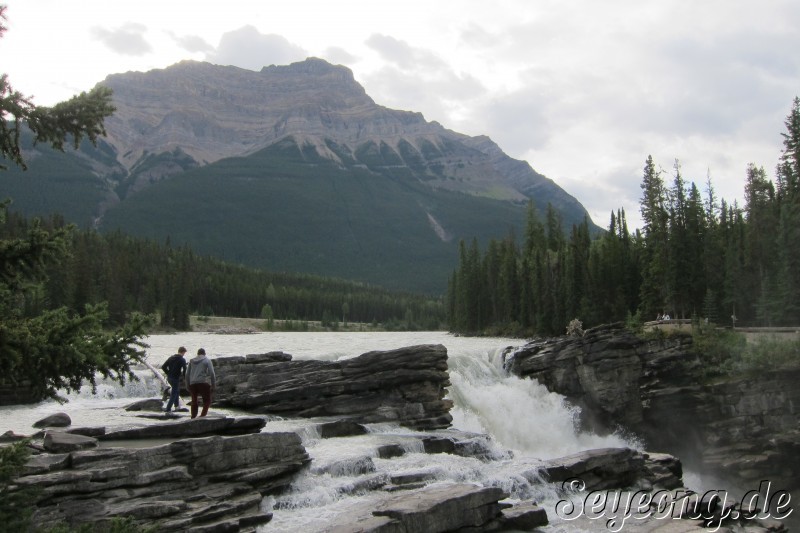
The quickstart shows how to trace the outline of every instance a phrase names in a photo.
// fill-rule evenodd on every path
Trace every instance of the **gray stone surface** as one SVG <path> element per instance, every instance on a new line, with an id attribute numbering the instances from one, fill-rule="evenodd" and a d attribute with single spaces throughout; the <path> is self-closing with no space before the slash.
<path id="1" fill-rule="evenodd" d="M 43 445 L 45 450 L 51 453 L 62 453 L 97 447 L 98 445 L 98 440 L 94 438 L 76 434 L 72 434 L 61 431 L 50 430 L 46 432 L 43 441 Z"/>
<path id="2" fill-rule="evenodd" d="M 71 419 L 67 413 L 59 412 L 60 413 L 55 413 L 37 421 L 33 425 L 33 427 L 41 428 L 54 427 L 66 427 L 71 425 Z"/>
<path id="3" fill-rule="evenodd" d="M 626 331 L 620 323 L 587 330 L 583 337 L 563 337 L 532 342 L 506 357 L 506 366 L 513 373 L 538 380 L 550 390 L 561 394 L 580 407 L 584 427 L 599 432 L 609 432 L 620 426 L 645 438 L 647 449 L 664 451 L 690 461 L 691 468 L 748 485 L 768 478 L 788 489 L 800 487 L 800 390 L 800 370 L 762 370 L 759 374 L 705 380 L 701 371 L 703 363 L 692 348 L 692 336 L 677 333 L 660 340 L 645 340 Z"/>
<path id="4" fill-rule="evenodd" d="M 453 402 L 444 399 L 449 380 L 446 348 L 441 345 L 419 345 L 392 350 L 368 352 L 357 357 L 341 361 L 287 360 L 282 356 L 268 357 L 261 355 L 251 355 L 244 357 L 225 357 L 216 359 L 217 387 L 214 400 L 220 406 L 242 408 L 255 413 L 307 417 L 345 416 L 358 423 L 392 422 L 416 429 L 431 429 L 448 427 L 452 419 L 449 410 Z"/>
<path id="5" fill-rule="evenodd" d="M 546 510 L 540 507 L 535 502 L 522 502 L 502 511 L 501 522 L 505 528 L 513 530 L 524 531 L 530 531 L 537 527 L 544 526 L 549 523 Z"/>
<path id="6" fill-rule="evenodd" d="M 293 475 L 309 463 L 310 459 L 297 434 L 284 432 L 193 438 L 184 438 L 168 444 L 135 448 L 102 448 L 55 454 L 41 454 L 31 458 L 22 476 L 14 480 L 17 487 L 38 487 L 34 525 L 43 526 L 63 521 L 69 524 L 102 523 L 114 517 L 132 516 L 139 524 L 156 527 L 160 530 L 234 531 L 247 530 L 270 520 L 272 514 L 259 509 L 263 495 L 279 491 L 289 484 Z M 60 433 L 56 437 L 71 439 L 90 439 L 80 435 Z"/>
<path id="7" fill-rule="evenodd" d="M 676 458 L 666 454 L 650 454 L 627 448 L 606 448 L 586 450 L 566 456 L 545 461 L 538 467 L 522 474 L 533 482 L 541 478 L 560 485 L 576 480 L 576 484 L 572 484 L 567 488 L 584 490 L 623 489 L 644 483 L 661 488 L 670 489 L 683 486 L 681 462 Z"/>
<path id="8" fill-rule="evenodd" d="M 449 483 L 428 486 L 418 490 L 396 493 L 373 508 L 365 508 L 351 516 L 330 526 L 325 531 L 332 533 L 366 532 L 383 533 L 397 532 L 410 533 L 433 533 L 459 530 L 463 528 L 474 528 L 477 532 L 489 527 L 498 519 L 503 508 L 508 507 L 498 501 L 508 496 L 500 489 L 469 484 Z"/>
<path id="9" fill-rule="evenodd" d="M 132 403 L 124 408 L 128 411 L 144 411 L 159 412 L 163 410 L 164 404 L 161 399 L 144 399 Z"/>

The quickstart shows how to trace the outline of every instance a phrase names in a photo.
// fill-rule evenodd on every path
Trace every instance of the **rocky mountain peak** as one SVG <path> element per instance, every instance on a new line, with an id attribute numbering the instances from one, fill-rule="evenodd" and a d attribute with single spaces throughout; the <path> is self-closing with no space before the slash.
<path id="1" fill-rule="evenodd" d="M 108 76 L 103 83 L 114 91 L 115 114 L 107 120 L 108 140 L 117 150 L 121 164 L 129 170 L 149 154 L 169 152 L 179 147 L 201 164 L 211 163 L 222 158 L 246 154 L 266 146 L 290 133 L 310 133 L 306 127 L 312 123 L 336 122 L 344 111 L 352 122 L 359 122 L 366 111 L 373 111 L 378 107 L 354 79 L 351 71 L 345 67 L 332 65 L 320 59 L 311 58 L 305 61 L 285 66 L 268 66 L 257 72 L 231 66 L 223 66 L 194 61 L 183 61 L 167 68 L 142 73 L 132 72 Z"/>
<path id="2" fill-rule="evenodd" d="M 326 159 L 341 167 L 360 166 L 377 173 L 395 173 L 399 169 L 430 187 L 520 203 L 536 198 L 539 204 L 553 203 L 556 208 L 569 213 L 566 220 L 580 220 L 586 212 L 576 200 L 524 162 L 510 158 L 487 136 L 470 137 L 447 129 L 437 122 L 427 122 L 421 113 L 390 109 L 375 103 L 346 67 L 312 57 L 291 64 L 265 66 L 259 71 L 195 61 L 183 61 L 164 69 L 111 75 L 103 83 L 113 90 L 116 113 L 105 122 L 109 140 L 126 175 L 125 193 L 136 192 L 164 178 L 226 158 L 248 156 L 273 145 L 288 142 L 296 144 L 300 153 Z"/>
<path id="3" fill-rule="evenodd" d="M 352 71 L 347 67 L 340 65 L 334 65 L 322 59 L 314 57 L 310 57 L 303 61 L 292 63 L 289 65 L 272 65 L 263 67 L 260 72 L 265 75 L 273 76 L 278 75 L 296 76 L 301 75 L 324 76 L 354 84 L 363 91 L 360 86 L 355 81 Z"/>

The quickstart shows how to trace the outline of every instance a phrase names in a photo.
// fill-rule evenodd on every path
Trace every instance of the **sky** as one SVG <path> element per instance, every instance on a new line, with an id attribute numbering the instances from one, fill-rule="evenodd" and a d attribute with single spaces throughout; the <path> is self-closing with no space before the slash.
<path id="1" fill-rule="evenodd" d="M 678 163 L 682 177 L 705 191 L 709 177 L 716 195 L 741 204 L 747 165 L 763 167 L 772 178 L 783 147 L 784 122 L 800 89 L 800 2 L 793 0 L 409 0 L 398 2 L 354 0 L 306 0 L 302 2 L 174 0 L 0 0 L 7 8 L 6 34 L 0 41 L 0 64 L 14 88 L 40 105 L 50 105 L 92 88 L 110 74 L 164 68 L 187 58 L 260 71 L 262 66 L 288 64 L 313 56 L 348 67 L 375 103 L 394 109 L 414 111 L 459 133 L 490 136 L 508 156 L 525 161 L 581 201 L 596 224 L 607 227 L 611 211 L 624 208 L 631 228 L 639 226 L 640 183 L 646 158 L 651 155 L 670 185 Z"/>

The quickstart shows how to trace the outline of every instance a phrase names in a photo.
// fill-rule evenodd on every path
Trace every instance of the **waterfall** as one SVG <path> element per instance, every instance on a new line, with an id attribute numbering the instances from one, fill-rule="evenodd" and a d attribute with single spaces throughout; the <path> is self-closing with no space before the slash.
<path id="1" fill-rule="evenodd" d="M 270 418 L 265 431 L 297 431 L 313 460 L 309 469 L 296 477 L 287 493 L 265 499 L 262 506 L 275 514 L 273 520 L 259 531 L 270 532 L 319 531 L 360 505 L 374 506 L 388 492 L 374 489 L 397 478 L 419 476 L 426 484 L 467 482 L 503 488 L 515 501 L 535 500 L 551 510 L 557 498 L 554 487 L 520 475 L 535 469 L 542 460 L 593 448 L 626 446 L 640 447 L 618 435 L 601 436 L 580 432 L 575 425 L 580 411 L 535 381 L 510 375 L 502 368 L 503 349 L 521 342 L 516 339 L 455 337 L 442 332 L 340 334 L 271 333 L 247 335 L 215 335 L 194 333 L 150 336 L 150 361 L 156 369 L 178 346 L 205 347 L 213 357 L 282 350 L 298 359 L 334 360 L 376 350 L 386 350 L 418 344 L 444 344 L 448 351 L 451 384 L 446 394 L 453 402 L 453 430 L 485 434 L 495 456 L 494 461 L 443 453 L 425 454 L 421 441 L 425 434 L 391 424 L 371 424 L 367 435 L 323 440 L 315 429 L 320 420 Z M 127 424 L 139 419 L 122 409 L 136 397 L 161 397 L 161 383 L 149 367 L 136 368 L 140 380 L 121 386 L 112 382 L 99 382 L 96 396 L 85 387 L 81 392 L 68 395 L 69 403 L 62 405 L 50 401 L 31 406 L 0 407 L 0 415 L 8 429 L 30 435 L 32 422 L 56 411 L 65 411 L 72 417 L 74 426 Z M 390 458 L 380 458 L 377 449 L 384 444 L 400 445 L 405 454 Z M 237 414 L 226 409 L 213 409 L 219 414 Z M 441 435 L 453 435 L 447 430 L 440 430 Z"/>
<path id="2" fill-rule="evenodd" d="M 498 459 L 489 461 L 448 454 L 423 454 L 419 432 L 387 424 L 373 424 L 368 435 L 339 439 L 321 439 L 315 432 L 304 429 L 300 433 L 315 466 L 297 478 L 288 493 L 265 499 L 264 508 L 274 512 L 273 522 L 260 530 L 265 532 L 317 531 L 361 505 L 374 506 L 387 493 L 368 489 L 370 484 L 407 476 L 420 476 L 429 484 L 456 482 L 469 482 L 502 488 L 513 501 L 537 501 L 550 508 L 561 498 L 556 488 L 544 482 L 528 479 L 520 473 L 533 470 L 541 461 L 592 448 L 640 446 L 618 435 L 600 436 L 579 431 L 576 426 L 579 410 L 568 404 L 563 396 L 550 392 L 536 381 L 510 375 L 502 367 L 502 348 L 487 349 L 479 343 L 455 342 L 456 349 L 448 347 L 451 386 L 447 395 L 453 402 L 453 430 L 488 434 Z M 400 443 L 407 453 L 390 459 L 377 458 L 376 448 L 387 442 Z M 320 473 L 319 467 L 334 464 L 339 474 Z M 364 471 L 365 463 L 375 468 Z"/>
<path id="3" fill-rule="evenodd" d="M 578 430 L 577 425 L 580 411 L 577 407 L 569 405 L 563 396 L 549 391 L 535 380 L 521 378 L 511 375 L 502 368 L 502 348 L 486 353 L 456 353 L 449 356 L 451 386 L 448 396 L 454 401 L 453 426 L 459 429 L 490 434 L 499 444 L 519 453 L 545 459 L 561 456 L 587 449 L 609 447 L 624 447 L 641 448 L 640 443 L 626 439 L 619 435 L 600 436 Z"/>

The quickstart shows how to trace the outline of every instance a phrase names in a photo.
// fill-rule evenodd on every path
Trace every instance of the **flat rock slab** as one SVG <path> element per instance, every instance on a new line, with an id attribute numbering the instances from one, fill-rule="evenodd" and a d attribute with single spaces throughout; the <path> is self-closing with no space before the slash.
<path id="1" fill-rule="evenodd" d="M 125 411 L 146 411 L 159 412 L 163 410 L 163 401 L 160 399 L 152 399 L 145 399 L 134 402 L 125 407 Z"/>
<path id="2" fill-rule="evenodd" d="M 533 502 L 516 503 L 512 508 L 502 510 L 502 523 L 509 529 L 528 531 L 534 528 L 547 525 L 549 522 L 546 511 Z"/>
<path id="3" fill-rule="evenodd" d="M 508 505 L 499 503 L 499 500 L 507 497 L 503 490 L 495 487 L 481 487 L 476 484 L 451 484 L 431 485 L 412 492 L 395 493 L 372 509 L 367 509 L 325 530 L 333 533 L 369 532 L 376 533 L 433 533 L 458 530 L 462 528 L 476 528 L 478 532 L 499 518 L 502 510 Z"/>
<path id="4" fill-rule="evenodd" d="M 43 446 L 45 450 L 51 453 L 62 453 L 98 447 L 98 439 L 81 435 L 68 433 L 61 431 L 47 431 L 43 440 Z"/>
<path id="5" fill-rule="evenodd" d="M 257 416 L 229 417 L 213 417 L 209 416 L 192 419 L 182 419 L 156 424 L 129 427 L 131 426 L 106 428 L 74 428 L 69 432 L 92 436 L 102 441 L 171 438 L 175 439 L 213 435 L 240 435 L 250 433 L 259 433 L 266 424 L 265 418 Z"/>
<path id="6" fill-rule="evenodd" d="M 546 480 L 554 483 L 572 480 L 581 485 L 572 487 L 581 489 L 592 490 L 627 487 L 639 480 L 642 474 L 645 462 L 643 454 L 628 448 L 604 448 L 584 451 L 551 460 L 545 461 L 539 471 Z"/>

